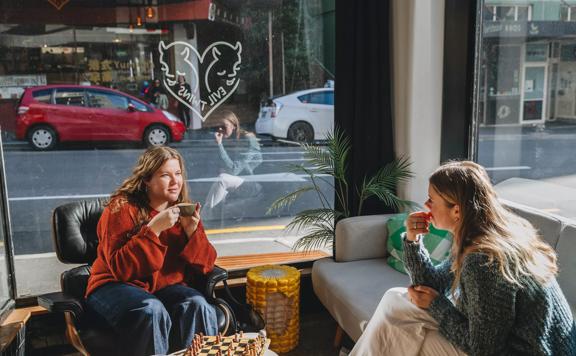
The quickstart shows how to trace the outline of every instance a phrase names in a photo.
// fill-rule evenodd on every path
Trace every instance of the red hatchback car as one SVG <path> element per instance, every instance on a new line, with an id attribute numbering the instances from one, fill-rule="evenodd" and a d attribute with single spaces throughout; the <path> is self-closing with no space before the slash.
<path id="1" fill-rule="evenodd" d="M 72 141 L 141 141 L 147 145 L 161 145 L 173 141 L 179 142 L 183 139 L 185 128 L 182 122 L 175 116 L 169 112 L 157 109 L 136 98 L 121 92 L 103 87 L 70 85 L 49 85 L 26 88 L 20 101 L 16 123 L 16 138 L 22 140 L 28 140 L 36 150 L 49 150 L 54 148 L 57 142 Z"/>

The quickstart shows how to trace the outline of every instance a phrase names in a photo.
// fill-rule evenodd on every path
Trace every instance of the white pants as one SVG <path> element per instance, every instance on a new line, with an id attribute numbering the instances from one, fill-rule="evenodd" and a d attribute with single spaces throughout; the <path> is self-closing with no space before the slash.
<path id="1" fill-rule="evenodd" d="M 217 181 L 213 183 L 207 195 L 206 201 L 204 206 L 208 208 L 213 208 L 221 202 L 222 202 L 229 192 L 236 189 L 242 185 L 245 179 L 229 174 L 223 173 L 219 175 L 219 176 Z"/>
<path id="2" fill-rule="evenodd" d="M 406 288 L 392 288 L 385 293 L 373 315 L 349 356 L 366 356 L 389 355 L 394 356 L 398 355 L 407 356 L 416 355 L 453 356 L 461 356 L 465 354 L 443 337 L 438 330 L 438 324 L 427 311 L 418 307 L 409 301 Z"/>

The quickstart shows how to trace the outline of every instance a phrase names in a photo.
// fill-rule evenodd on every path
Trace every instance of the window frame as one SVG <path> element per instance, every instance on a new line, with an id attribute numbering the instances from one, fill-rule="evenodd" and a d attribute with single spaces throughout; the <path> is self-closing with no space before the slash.
<path id="1" fill-rule="evenodd" d="M 492 12 L 491 10 L 492 16 L 492 22 L 503 21 L 510 21 L 508 20 L 498 20 L 497 17 L 497 9 L 500 7 L 513 7 L 514 9 L 514 19 L 511 21 L 519 21 L 518 18 L 519 8 L 527 8 L 528 12 L 528 15 L 526 21 L 532 21 L 532 4 L 522 5 L 512 5 L 496 4 L 492 4 L 490 5 L 485 5 L 485 8 L 492 8 Z"/>

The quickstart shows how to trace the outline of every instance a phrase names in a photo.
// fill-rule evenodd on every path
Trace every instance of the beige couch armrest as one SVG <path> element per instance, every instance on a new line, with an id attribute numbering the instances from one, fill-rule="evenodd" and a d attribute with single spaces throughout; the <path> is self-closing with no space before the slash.
<path id="1" fill-rule="evenodd" d="M 381 258 L 386 257 L 386 244 L 388 233 L 386 225 L 387 220 L 394 215 L 390 214 L 381 215 L 359 216 L 344 219 L 338 222 L 336 228 L 335 248 L 336 254 L 334 259 L 338 262 L 344 262 L 364 259 Z"/>

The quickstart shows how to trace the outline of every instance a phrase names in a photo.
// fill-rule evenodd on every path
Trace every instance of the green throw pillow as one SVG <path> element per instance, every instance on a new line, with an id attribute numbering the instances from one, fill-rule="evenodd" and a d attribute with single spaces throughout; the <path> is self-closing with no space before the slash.
<path id="1" fill-rule="evenodd" d="M 388 237 L 387 244 L 387 248 L 389 255 L 386 262 L 393 268 L 402 273 L 407 274 L 403 262 L 403 247 L 402 234 L 406 231 L 405 226 L 405 220 L 409 214 L 399 214 L 391 218 L 387 221 Z M 449 255 L 452 242 L 452 236 L 448 231 L 436 229 L 431 224 L 429 233 L 423 237 L 423 242 L 424 246 L 429 253 L 432 263 L 436 265 L 443 261 Z"/>

